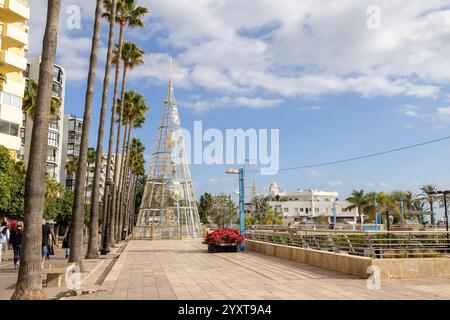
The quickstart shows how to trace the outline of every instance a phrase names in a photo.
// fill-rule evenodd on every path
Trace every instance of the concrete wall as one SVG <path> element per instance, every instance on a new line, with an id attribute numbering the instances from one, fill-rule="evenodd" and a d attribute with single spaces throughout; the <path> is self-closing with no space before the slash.
<path id="1" fill-rule="evenodd" d="M 368 278 L 371 274 L 367 273 L 369 266 L 379 267 L 381 279 L 392 278 L 417 278 L 440 277 L 450 277 L 450 258 L 420 258 L 398 259 L 374 259 L 366 257 L 355 256 L 342 253 L 336 253 L 311 249 L 307 249 L 252 240 L 246 240 L 246 250 L 262 253 L 268 255 L 303 263 L 356 276 L 364 279 Z"/>

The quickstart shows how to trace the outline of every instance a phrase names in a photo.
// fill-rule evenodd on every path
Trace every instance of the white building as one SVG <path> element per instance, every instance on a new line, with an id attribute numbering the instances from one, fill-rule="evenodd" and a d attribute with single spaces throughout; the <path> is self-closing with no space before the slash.
<path id="1" fill-rule="evenodd" d="M 65 74 L 64 70 L 61 66 L 55 65 L 53 73 L 53 80 L 52 97 L 60 100 L 60 108 L 58 114 L 51 116 L 49 123 L 47 155 L 47 173 L 57 181 L 64 184 L 61 178 L 62 156 L 62 144 L 63 122 L 64 108 L 65 86 Z M 21 140 L 21 148 L 19 154 L 19 159 L 24 161 L 25 165 L 28 163 L 33 123 L 32 119 L 23 112 L 23 120 L 20 134 Z M 39 70 L 41 61 L 41 57 L 32 57 L 28 59 L 27 69 L 24 74 L 27 81 L 32 80 L 38 83 L 39 75 Z"/>
<path id="2" fill-rule="evenodd" d="M 356 222 L 358 215 L 358 209 L 345 210 L 350 204 L 348 201 L 338 201 L 338 192 L 333 192 L 305 189 L 300 189 L 294 192 L 285 192 L 274 182 L 269 186 L 268 202 L 274 211 L 278 212 L 282 212 L 284 222 L 304 222 L 320 216 L 326 216 L 329 222 L 333 221 L 334 212 L 333 207 L 335 207 L 337 220 L 339 222 L 349 221 Z"/>
<path id="3" fill-rule="evenodd" d="M 78 118 L 74 115 L 65 114 L 64 117 L 64 124 L 62 153 L 61 182 L 67 189 L 74 190 L 75 186 L 76 173 L 67 172 L 67 163 L 80 155 L 81 138 L 83 127 L 83 119 Z M 95 163 L 90 163 L 87 173 L 86 190 L 85 197 L 86 203 L 90 203 L 91 201 L 93 182 L 94 177 Z M 102 165 L 100 178 L 99 201 L 103 201 L 106 177 L 107 159 L 107 154 L 103 154 L 102 159 Z M 113 154 L 110 167 L 112 176 L 114 173 L 115 155 Z M 93 148 L 89 148 L 89 152 L 96 150 Z M 121 156 L 119 154 L 119 161 L 121 160 Z"/>

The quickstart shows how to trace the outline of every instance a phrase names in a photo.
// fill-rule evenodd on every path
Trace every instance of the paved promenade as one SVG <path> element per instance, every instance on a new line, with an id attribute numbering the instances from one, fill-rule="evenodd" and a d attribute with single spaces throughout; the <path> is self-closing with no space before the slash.
<path id="1" fill-rule="evenodd" d="M 234 299 L 409 299 L 450 299 L 450 279 L 394 280 L 383 280 L 380 289 L 368 289 L 365 280 L 340 273 L 251 252 L 229 253 L 208 253 L 205 246 L 199 241 L 170 241 L 130 241 L 124 251 L 100 286 L 97 293 L 72 297 L 67 299 Z"/>

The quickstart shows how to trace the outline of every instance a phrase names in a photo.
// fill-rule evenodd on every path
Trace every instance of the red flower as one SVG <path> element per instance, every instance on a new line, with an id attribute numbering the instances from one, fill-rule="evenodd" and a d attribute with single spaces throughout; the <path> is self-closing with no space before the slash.
<path id="1" fill-rule="evenodd" d="M 240 244 L 245 241 L 245 238 L 237 230 L 226 228 L 222 228 L 224 229 L 218 229 L 212 232 L 208 233 L 204 240 L 203 244 L 212 244 L 233 243 Z"/>

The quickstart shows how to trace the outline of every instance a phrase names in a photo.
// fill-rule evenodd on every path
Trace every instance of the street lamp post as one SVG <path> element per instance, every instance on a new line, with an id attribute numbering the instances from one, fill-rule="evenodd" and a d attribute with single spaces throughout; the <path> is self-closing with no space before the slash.
<path id="1" fill-rule="evenodd" d="M 245 169 L 242 168 L 238 169 L 230 169 L 225 172 L 227 174 L 238 174 L 239 176 L 239 208 L 240 228 L 240 234 L 243 235 L 245 234 L 244 212 L 244 170 Z M 245 248 L 245 246 L 243 242 L 240 247 L 240 249 L 242 252 Z"/>
<path id="2" fill-rule="evenodd" d="M 110 224 L 111 212 L 112 204 L 111 206 L 112 198 L 112 193 L 110 192 L 114 185 L 114 183 L 112 179 L 110 179 L 106 184 L 106 192 L 107 190 L 106 196 L 108 200 L 108 203 L 107 212 L 102 213 L 104 214 L 106 218 L 104 220 L 105 223 L 102 238 L 102 245 L 101 252 L 100 250 L 101 255 L 106 255 L 110 252 L 109 247 L 109 230 Z"/>

